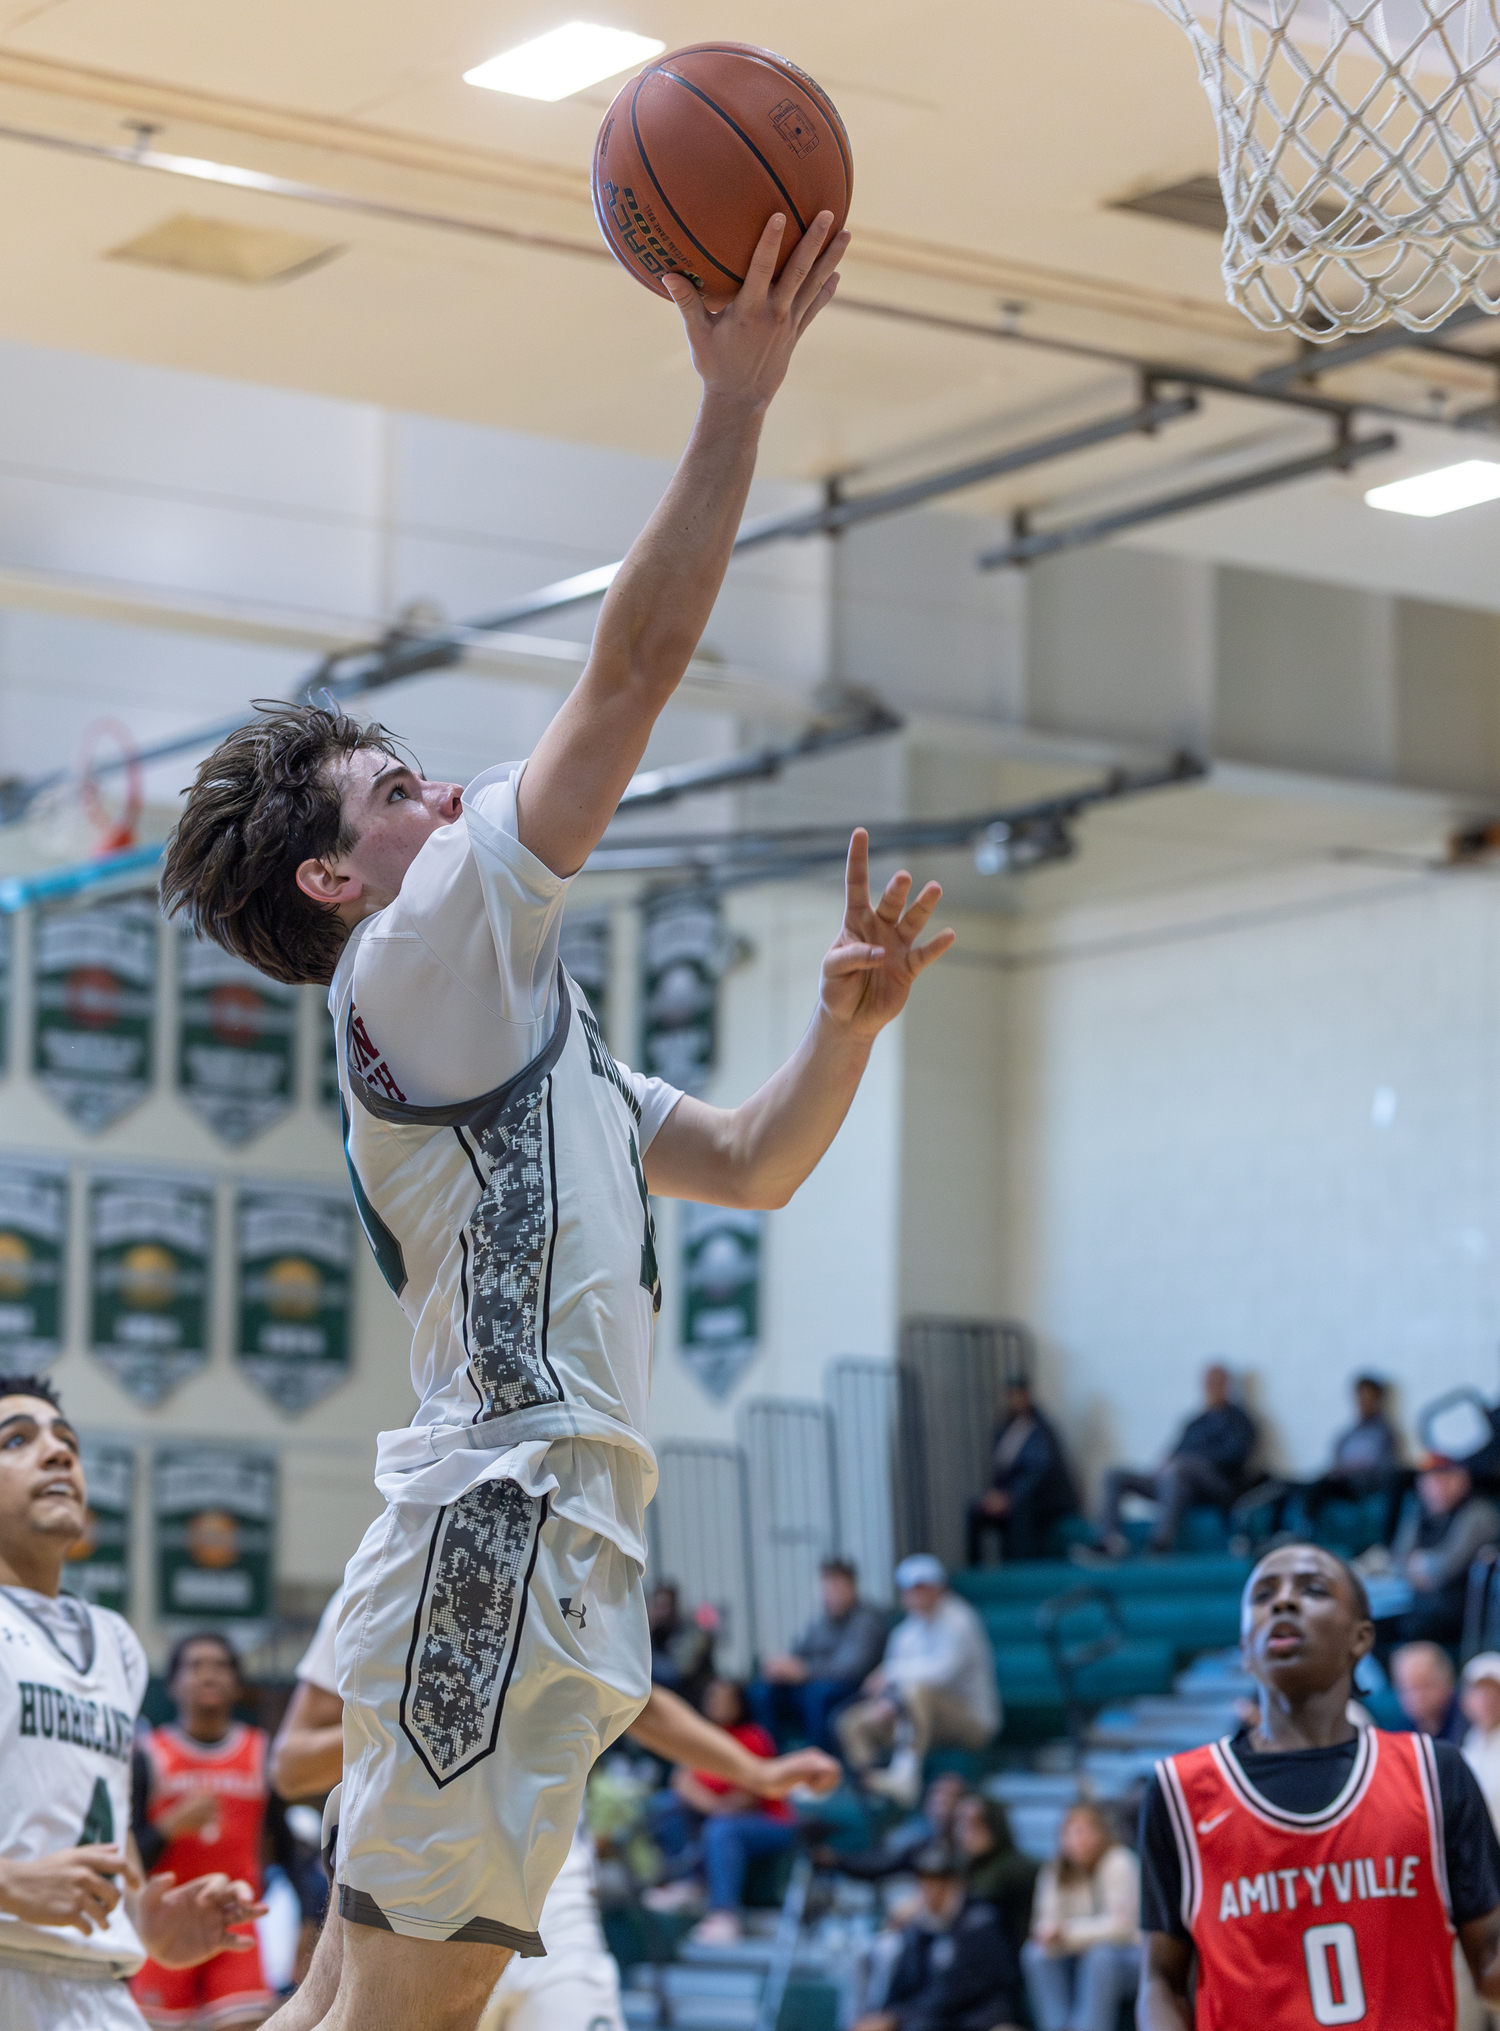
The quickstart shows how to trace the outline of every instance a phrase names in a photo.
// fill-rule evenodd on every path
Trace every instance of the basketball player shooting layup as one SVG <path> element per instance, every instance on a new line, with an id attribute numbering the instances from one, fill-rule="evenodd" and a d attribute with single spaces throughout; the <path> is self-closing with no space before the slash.
<path id="1" fill-rule="evenodd" d="M 145 2031 L 144 2021 L 124 1984 L 149 1952 L 162 1966 L 188 1968 L 227 1951 L 243 1954 L 253 1949 L 254 1935 L 228 1931 L 262 1911 L 247 1885 L 217 1872 L 176 1887 L 170 1872 L 145 1879 L 130 1831 L 131 1752 L 148 1667 L 142 1648 L 124 1618 L 61 1593 L 65 1557 L 87 1528 L 87 1497 L 77 1440 L 49 1384 L 32 1376 L 0 1375 L 0 2023 L 6 2031 Z"/>
<path id="2" fill-rule="evenodd" d="M 1143 2031 L 1245 2031 L 1313 2031 L 1313 2027 L 1361 2024 L 1410 2031 L 1450 2031 L 1455 2022 L 1454 1933 L 1482 1997 L 1500 2003 L 1500 1853 L 1481 1792 L 1457 1750 L 1423 1735 L 1355 1728 L 1347 1717 L 1354 1666 L 1373 1646 L 1374 1632 L 1362 1583 L 1343 1561 L 1316 1546 L 1290 1544 L 1267 1555 L 1251 1573 L 1242 1602 L 1242 1650 L 1260 1689 L 1260 1720 L 1234 1737 L 1162 1761 L 1142 1808 L 1144 1961 L 1137 2020 Z M 1188 1996 L 1195 1951 L 1198 1965 L 1196 2016 Z"/>
<path id="3" fill-rule="evenodd" d="M 164 867 L 163 897 L 211 936 L 281 980 L 331 982 L 353 1188 L 375 1255 L 412 1322 L 416 1423 L 380 1439 L 376 1480 L 389 1505 L 350 1563 L 336 1652 L 345 1746 L 337 1864 L 339 1926 L 327 1926 L 308 1984 L 275 2024 L 359 2031 L 470 2031 L 509 1954 L 541 1952 L 536 1921 L 572 1839 L 588 1767 L 638 1714 L 649 1692 L 643 1534 L 655 1463 L 643 1436 L 658 1285 L 648 1192 L 750 1207 L 782 1206 L 813 1169 L 844 1120 L 876 1038 L 952 934 L 915 947 L 941 893 L 898 874 L 871 906 L 865 834 L 851 841 L 844 926 L 826 959 L 812 1026 L 786 1066 L 737 1110 L 716 1110 L 617 1065 L 556 955 L 567 883 L 601 837 L 692 654 L 719 590 L 749 489 L 762 420 L 803 332 L 832 297 L 846 240 L 823 213 L 772 282 L 783 220 L 771 219 L 735 302 L 712 316 L 688 284 L 670 276 L 704 395 L 680 469 L 605 597 L 585 672 L 529 758 L 458 785 L 424 782 L 381 733 L 314 709 L 279 708 L 229 738 L 201 769 Z"/>

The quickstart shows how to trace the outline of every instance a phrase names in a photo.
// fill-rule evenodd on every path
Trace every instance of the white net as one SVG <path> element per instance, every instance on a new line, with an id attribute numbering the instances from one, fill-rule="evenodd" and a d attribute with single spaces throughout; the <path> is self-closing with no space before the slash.
<path id="1" fill-rule="evenodd" d="M 1500 0 L 1157 0 L 1191 37 L 1219 130 L 1221 184 L 1227 216 L 1223 269 L 1230 299 L 1259 327 L 1323 341 L 1396 322 L 1428 332 L 1467 302 L 1500 311 Z"/>

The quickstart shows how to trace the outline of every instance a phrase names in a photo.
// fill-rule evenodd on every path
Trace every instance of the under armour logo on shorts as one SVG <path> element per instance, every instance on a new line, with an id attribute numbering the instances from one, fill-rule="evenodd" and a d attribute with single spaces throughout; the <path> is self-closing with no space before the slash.
<path id="1" fill-rule="evenodd" d="M 575 1610 L 572 1605 L 573 1597 L 559 1597 L 559 1604 L 565 1620 L 576 1620 L 581 1631 L 586 1627 L 586 1606 L 581 1603 Z"/>

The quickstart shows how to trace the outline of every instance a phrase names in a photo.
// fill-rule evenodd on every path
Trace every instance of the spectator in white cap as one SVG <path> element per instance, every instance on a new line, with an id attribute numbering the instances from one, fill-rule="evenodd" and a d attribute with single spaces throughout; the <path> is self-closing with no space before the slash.
<path id="1" fill-rule="evenodd" d="M 1477 1778 L 1496 1828 L 1500 1833 L 1500 1652 L 1490 1651 L 1477 1654 L 1464 1666 L 1459 1704 L 1470 1725 L 1460 1751 Z"/>
<path id="2" fill-rule="evenodd" d="M 992 1651 L 982 1623 L 972 1608 L 950 1591 L 943 1563 L 930 1554 L 913 1554 L 898 1565 L 894 1576 L 904 1615 L 889 1637 L 881 1664 L 863 1681 L 863 1698 L 843 1711 L 835 1723 L 848 1765 L 870 1789 L 911 1807 L 920 1795 L 923 1758 L 931 1747 L 954 1745 L 973 1750 L 985 1746 L 998 1732 L 1002 1718 Z M 893 1752 L 887 1769 L 873 1767 L 888 1750 Z"/>

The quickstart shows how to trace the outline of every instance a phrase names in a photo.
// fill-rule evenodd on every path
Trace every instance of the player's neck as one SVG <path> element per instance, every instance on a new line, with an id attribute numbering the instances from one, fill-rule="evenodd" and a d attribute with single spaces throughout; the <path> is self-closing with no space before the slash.
<path id="1" fill-rule="evenodd" d="M 0 1586 L 20 1587 L 55 1598 L 61 1591 L 61 1575 L 65 1559 L 65 1550 L 45 1538 L 34 1542 L 0 1543 Z"/>
<path id="2" fill-rule="evenodd" d="M 1285 1693 L 1268 1686 L 1261 1686 L 1259 1720 L 1250 1730 L 1251 1746 L 1258 1751 L 1285 1752 L 1336 1746 L 1350 1740 L 1357 1731 L 1348 1718 L 1347 1709 L 1352 1693 L 1352 1681 L 1345 1674 L 1333 1687 L 1302 1694 Z"/>
<path id="3" fill-rule="evenodd" d="M 178 1724 L 184 1734 L 191 1740 L 207 1745 L 214 1745 L 224 1740 L 233 1728 L 233 1717 L 216 1711 L 208 1714 L 180 1715 Z"/>

